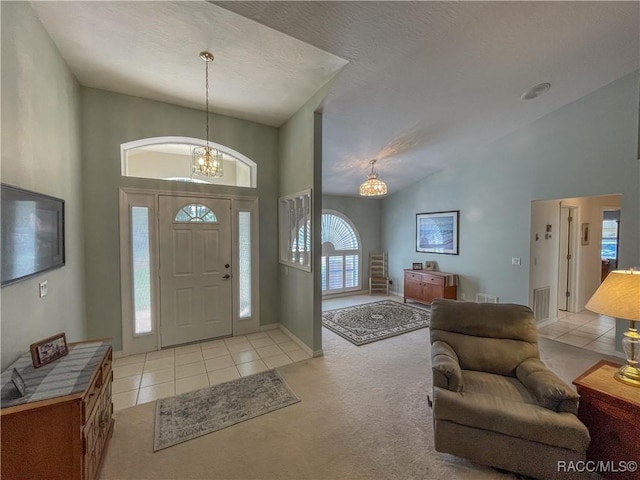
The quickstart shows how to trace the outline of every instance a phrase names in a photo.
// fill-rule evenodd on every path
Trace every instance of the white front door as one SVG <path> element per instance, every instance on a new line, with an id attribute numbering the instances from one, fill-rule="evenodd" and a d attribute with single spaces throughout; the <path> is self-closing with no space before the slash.
<path id="1" fill-rule="evenodd" d="M 162 347 L 203 340 L 232 334 L 231 227 L 231 200 L 160 195 L 159 200 L 159 261 L 160 283 L 160 330 Z"/>

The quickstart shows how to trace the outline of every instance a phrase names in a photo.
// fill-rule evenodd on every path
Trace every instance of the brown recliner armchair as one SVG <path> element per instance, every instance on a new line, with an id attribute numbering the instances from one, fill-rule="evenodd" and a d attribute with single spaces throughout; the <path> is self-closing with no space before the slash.
<path id="1" fill-rule="evenodd" d="M 435 450 L 467 458 L 475 462 L 539 478 L 563 478 L 563 470 L 573 462 L 584 461 L 590 438 L 587 428 L 577 418 L 578 395 L 539 360 L 536 324 L 532 311 L 526 306 L 510 304 L 484 304 L 438 299 L 432 303 L 430 333 L 433 380 L 433 409 Z M 576 472 L 571 472 L 567 476 L 576 479 Z"/>

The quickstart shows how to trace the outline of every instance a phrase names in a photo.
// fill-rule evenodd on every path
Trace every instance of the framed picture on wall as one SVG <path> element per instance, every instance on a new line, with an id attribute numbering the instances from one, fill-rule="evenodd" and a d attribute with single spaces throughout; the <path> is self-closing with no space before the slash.
<path id="1" fill-rule="evenodd" d="M 589 245 L 589 223 L 582 223 L 581 230 L 581 244 L 584 245 Z"/>
<path id="2" fill-rule="evenodd" d="M 459 211 L 447 211 L 445 212 L 424 213 L 416 214 L 416 251 L 419 252 L 459 255 Z"/>

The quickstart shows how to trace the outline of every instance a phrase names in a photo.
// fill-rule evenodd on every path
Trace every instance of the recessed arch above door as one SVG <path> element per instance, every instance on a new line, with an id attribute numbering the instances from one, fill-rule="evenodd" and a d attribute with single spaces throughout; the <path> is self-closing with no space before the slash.
<path id="1" fill-rule="evenodd" d="M 160 179 L 170 181 L 205 183 L 253 188 L 257 188 L 257 164 L 241 153 L 224 145 L 196 138 L 175 136 L 165 136 L 142 139 L 122 144 L 121 149 L 121 176 Z M 222 153 L 224 168 L 224 174 L 221 178 L 205 177 L 194 177 L 191 170 L 192 152 L 194 148 L 208 145 Z"/>

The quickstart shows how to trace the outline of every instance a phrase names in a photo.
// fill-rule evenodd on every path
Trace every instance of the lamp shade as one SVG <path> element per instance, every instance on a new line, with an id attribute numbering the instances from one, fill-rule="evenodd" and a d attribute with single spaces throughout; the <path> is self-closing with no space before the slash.
<path id="1" fill-rule="evenodd" d="M 591 311 L 613 317 L 635 321 L 640 320 L 640 271 L 629 270 L 629 271 L 618 270 L 610 272 L 604 281 L 599 287 L 591 298 L 586 304 L 586 308 Z"/>

